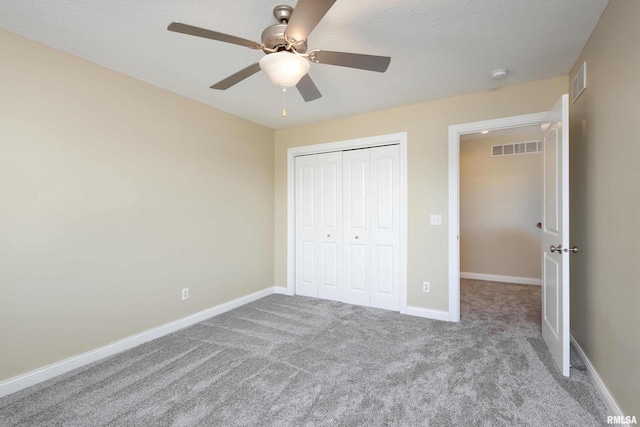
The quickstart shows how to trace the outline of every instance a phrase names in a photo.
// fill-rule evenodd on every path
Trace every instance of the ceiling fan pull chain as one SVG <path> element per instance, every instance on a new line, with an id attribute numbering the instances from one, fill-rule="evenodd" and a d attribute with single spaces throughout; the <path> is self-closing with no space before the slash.
<path id="1" fill-rule="evenodd" d="M 286 118 L 287 114 L 286 109 L 286 88 L 282 88 L 283 96 L 283 107 L 282 114 L 283 118 Z"/>

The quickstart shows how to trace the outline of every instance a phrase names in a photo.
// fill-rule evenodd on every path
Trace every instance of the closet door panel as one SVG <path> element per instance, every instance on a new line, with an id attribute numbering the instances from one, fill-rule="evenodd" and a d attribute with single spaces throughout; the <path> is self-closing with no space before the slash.
<path id="1" fill-rule="evenodd" d="M 318 154 L 317 170 L 318 174 L 318 216 L 319 220 L 318 239 L 320 248 L 319 255 L 318 297 L 338 301 L 342 300 L 342 211 L 342 152 Z"/>
<path id="2" fill-rule="evenodd" d="M 370 303 L 369 288 L 370 272 L 369 224 L 370 219 L 369 180 L 369 149 L 343 151 L 343 249 L 344 255 L 343 274 L 344 282 L 343 301 L 348 303 L 368 306 Z"/>
<path id="3" fill-rule="evenodd" d="M 317 155 L 295 157 L 295 222 L 296 226 L 295 247 L 295 294 L 300 295 L 318 297 L 317 277 L 318 273 L 318 255 L 317 232 L 318 223 L 317 206 Z"/>
<path id="4" fill-rule="evenodd" d="M 394 284 L 393 276 L 395 272 L 394 265 L 394 257 L 395 247 L 388 245 L 376 245 L 373 251 L 372 258 L 373 269 L 372 276 L 372 290 L 379 296 L 393 296 L 394 292 L 393 284 Z"/>
<path id="5" fill-rule="evenodd" d="M 370 175 L 371 179 L 370 202 L 372 207 L 371 212 L 370 237 L 371 255 L 371 307 L 399 310 L 399 272 L 400 264 L 399 260 L 400 212 L 399 195 L 400 191 L 399 154 L 399 146 L 394 146 L 377 147 L 370 149 Z"/>

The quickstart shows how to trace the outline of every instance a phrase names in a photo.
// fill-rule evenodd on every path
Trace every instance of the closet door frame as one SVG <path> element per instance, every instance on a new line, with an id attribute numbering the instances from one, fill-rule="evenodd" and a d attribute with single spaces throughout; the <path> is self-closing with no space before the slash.
<path id="1" fill-rule="evenodd" d="M 287 213 L 287 281 L 286 294 L 295 295 L 295 157 L 297 156 L 355 149 L 368 148 L 397 144 L 400 150 L 400 294 L 400 313 L 407 314 L 407 308 L 407 187 L 407 132 L 398 133 L 348 140 L 289 148 L 287 154 L 287 190 L 288 194 Z"/>

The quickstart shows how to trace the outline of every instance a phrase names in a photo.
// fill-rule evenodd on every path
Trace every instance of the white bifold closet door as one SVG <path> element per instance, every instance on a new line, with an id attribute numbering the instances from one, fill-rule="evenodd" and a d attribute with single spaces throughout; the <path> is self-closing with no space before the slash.
<path id="1" fill-rule="evenodd" d="M 296 266 L 295 271 L 296 291 L 298 295 L 310 296 L 342 301 L 342 152 L 335 152 L 323 154 L 296 157 L 296 187 L 295 191 L 296 209 Z"/>
<path id="2" fill-rule="evenodd" d="M 400 264 L 399 260 L 400 224 L 399 145 L 387 146 L 297 157 L 295 165 L 296 180 L 295 197 L 296 202 L 295 275 L 296 294 L 341 301 L 353 304 L 396 310 L 400 309 L 399 294 Z"/>
<path id="3" fill-rule="evenodd" d="M 394 310 L 400 310 L 399 291 L 399 243 L 400 238 L 399 163 L 399 145 L 394 145 L 361 150 L 344 151 L 343 156 L 343 253 L 344 302 Z"/>

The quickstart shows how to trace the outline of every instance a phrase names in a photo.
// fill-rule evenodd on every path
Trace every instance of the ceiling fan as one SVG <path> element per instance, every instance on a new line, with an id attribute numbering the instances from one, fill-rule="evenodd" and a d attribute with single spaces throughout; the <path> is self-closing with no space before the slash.
<path id="1" fill-rule="evenodd" d="M 239 71 L 211 86 L 212 89 L 225 90 L 251 76 L 262 69 L 269 77 L 273 83 L 284 90 L 295 86 L 306 102 L 316 100 L 322 96 L 309 74 L 310 62 L 347 67 L 379 72 L 385 72 L 390 64 L 390 57 L 339 52 L 314 49 L 306 53 L 308 36 L 337 0 L 299 0 L 295 8 L 285 5 L 276 6 L 272 12 L 279 23 L 268 27 L 262 32 L 261 43 L 177 22 L 171 23 L 167 29 L 171 31 L 221 41 L 264 51 L 266 55 L 259 61 Z"/>

